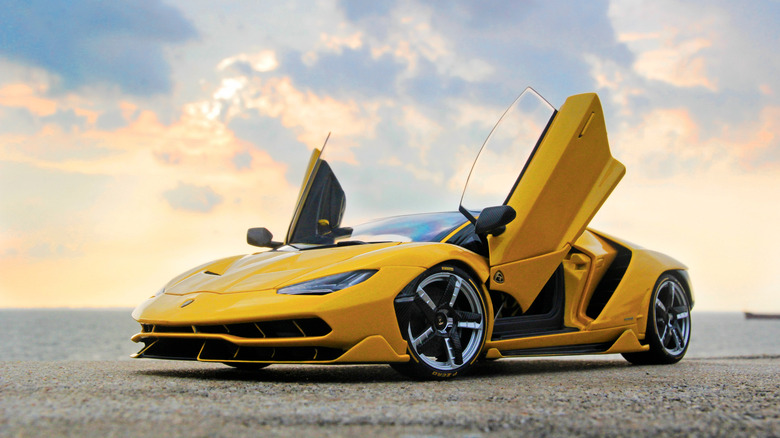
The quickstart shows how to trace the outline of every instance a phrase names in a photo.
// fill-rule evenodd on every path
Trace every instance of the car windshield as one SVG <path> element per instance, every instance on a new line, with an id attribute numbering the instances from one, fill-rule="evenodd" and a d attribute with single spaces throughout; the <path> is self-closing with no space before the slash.
<path id="1" fill-rule="evenodd" d="M 384 242 L 388 241 L 405 242 L 440 242 L 467 221 L 460 212 L 445 212 L 443 213 L 431 213 L 407 215 L 379 219 L 355 226 L 351 235 L 340 240 L 355 240 L 365 242 Z"/>

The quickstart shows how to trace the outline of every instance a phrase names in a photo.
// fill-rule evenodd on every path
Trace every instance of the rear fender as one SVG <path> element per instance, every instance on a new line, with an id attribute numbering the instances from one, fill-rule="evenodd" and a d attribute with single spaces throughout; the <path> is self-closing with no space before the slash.
<path id="1" fill-rule="evenodd" d="M 654 286 L 659 277 L 668 271 L 686 271 L 686 266 L 669 256 L 651 250 L 630 248 L 632 252 L 632 259 L 623 279 L 616 289 L 613 295 L 600 314 L 588 327 L 589 330 L 594 330 L 635 324 L 635 329 L 642 340 L 646 331 L 647 321 L 647 314 Z"/>

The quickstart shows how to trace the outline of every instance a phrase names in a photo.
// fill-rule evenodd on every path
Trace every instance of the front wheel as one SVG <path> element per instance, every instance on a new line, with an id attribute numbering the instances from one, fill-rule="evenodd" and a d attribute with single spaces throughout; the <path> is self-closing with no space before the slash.
<path id="1" fill-rule="evenodd" d="M 477 285 L 465 271 L 453 266 L 441 265 L 426 271 L 396 299 L 400 330 L 407 341 L 411 358 L 410 362 L 391 365 L 398 371 L 410 377 L 426 379 L 447 379 L 463 373 L 470 368 L 477 359 L 484 344 L 486 333 L 485 303 Z"/>
<path id="2" fill-rule="evenodd" d="M 634 364 L 672 364 L 681 360 L 686 352 L 690 341 L 691 327 L 690 305 L 687 293 L 681 283 L 673 276 L 669 274 L 664 274 L 659 279 L 656 284 L 648 312 L 648 322 L 646 330 L 646 339 L 650 347 L 650 351 L 634 353 L 624 353 L 622 357 Z"/>

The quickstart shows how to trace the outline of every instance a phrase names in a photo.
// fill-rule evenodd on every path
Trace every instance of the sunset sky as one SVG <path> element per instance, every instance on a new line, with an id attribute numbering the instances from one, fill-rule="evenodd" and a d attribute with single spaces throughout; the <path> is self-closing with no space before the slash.
<path id="1" fill-rule="evenodd" d="M 497 118 L 524 88 L 531 85 L 557 108 L 572 94 L 596 91 L 603 102 L 613 155 L 627 166 L 627 174 L 590 226 L 675 257 L 689 266 L 700 310 L 780 311 L 780 277 L 773 258 L 780 236 L 780 2 L 632 0 L 575 2 L 371 1 L 164 1 L 29 1 L 6 4 L 0 18 L 0 307 L 80 307 L 135 306 L 180 272 L 213 259 L 254 251 L 244 242 L 247 227 L 264 226 L 283 239 L 310 151 L 322 144 L 329 132 L 350 177 L 369 185 L 374 177 L 395 188 L 371 198 L 347 198 L 374 217 L 405 212 L 455 210 L 471 163 Z"/>

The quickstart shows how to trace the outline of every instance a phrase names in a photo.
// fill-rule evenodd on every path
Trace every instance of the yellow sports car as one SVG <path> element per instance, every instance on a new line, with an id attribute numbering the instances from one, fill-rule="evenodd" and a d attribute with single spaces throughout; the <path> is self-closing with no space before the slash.
<path id="1" fill-rule="evenodd" d="M 275 363 L 347 364 L 352 363 L 387 363 L 408 377 L 442 379 L 461 375 L 481 359 L 544 355 L 619 353 L 635 364 L 672 364 L 684 357 L 689 343 L 694 296 L 685 266 L 672 258 L 585 227 L 626 172 L 624 166 L 611 156 L 602 108 L 595 93 L 570 96 L 558 111 L 529 87 L 500 118 L 474 161 L 458 211 L 389 217 L 350 227 L 344 226 L 345 194 L 329 163 L 314 150 L 285 241 L 276 243 L 266 228 L 251 228 L 247 235 L 248 243 L 268 250 L 209 262 L 177 277 L 135 309 L 133 315 L 143 329 L 131 339 L 145 344 L 134 357 L 219 362 L 242 369 L 257 369 Z"/>

